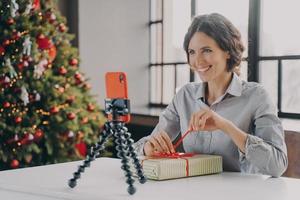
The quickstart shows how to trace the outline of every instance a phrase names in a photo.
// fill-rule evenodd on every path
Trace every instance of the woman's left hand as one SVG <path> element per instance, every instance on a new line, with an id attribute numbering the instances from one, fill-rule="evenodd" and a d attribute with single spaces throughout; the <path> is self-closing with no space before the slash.
<path id="1" fill-rule="evenodd" d="M 208 108 L 206 108 L 202 110 L 194 113 L 192 115 L 189 124 L 189 129 L 195 131 L 213 131 L 219 129 L 223 130 L 224 129 L 227 122 L 227 120 L 212 110 Z"/>

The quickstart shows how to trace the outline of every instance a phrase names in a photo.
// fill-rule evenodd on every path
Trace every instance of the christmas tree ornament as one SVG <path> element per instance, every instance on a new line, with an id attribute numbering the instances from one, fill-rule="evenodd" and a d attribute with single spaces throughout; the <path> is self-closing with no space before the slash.
<path id="1" fill-rule="evenodd" d="M 32 43 L 29 36 L 25 37 L 23 44 L 23 54 L 27 56 L 30 56 L 31 54 L 31 47 Z"/>
<path id="2" fill-rule="evenodd" d="M 13 25 L 15 22 L 16 21 L 12 18 L 9 18 L 7 21 L 8 26 L 9 25 Z"/>
<path id="3" fill-rule="evenodd" d="M 65 32 L 66 31 L 66 27 L 65 24 L 61 23 L 60 23 L 58 27 L 59 31 L 61 32 Z"/>
<path id="4" fill-rule="evenodd" d="M 59 74 L 61 75 L 65 75 L 67 72 L 66 68 L 63 66 L 59 68 Z"/>
<path id="5" fill-rule="evenodd" d="M 10 164 L 11 168 L 16 169 L 14 168 L 18 168 L 20 164 L 18 160 L 17 159 L 13 159 L 15 160 L 12 160 Z"/>
<path id="6" fill-rule="evenodd" d="M 11 62 L 9 58 L 7 60 L 6 58 L 5 64 L 7 68 L 8 66 L 9 70 L 9 74 L 10 78 L 13 78 L 17 76 L 17 74 L 14 68 L 11 64 Z"/>
<path id="7" fill-rule="evenodd" d="M 40 101 L 41 99 L 41 98 L 40 94 L 35 91 L 34 94 L 35 92 L 35 101 Z"/>
<path id="8" fill-rule="evenodd" d="M 29 2 L 26 6 L 24 13 L 25 15 L 29 15 L 33 7 L 31 1 L 29 1 Z"/>
<path id="9" fill-rule="evenodd" d="M 21 90 L 21 96 L 20 97 L 23 102 L 24 105 L 26 106 L 29 102 L 29 95 L 24 85 L 23 87 L 22 85 Z"/>
<path id="10" fill-rule="evenodd" d="M 18 117 L 15 117 L 14 121 L 16 121 L 14 122 L 18 124 L 22 122 L 22 118 L 20 116 L 16 116 Z"/>
<path id="11" fill-rule="evenodd" d="M 70 95 L 72 96 L 69 96 L 66 102 L 69 104 L 72 104 L 74 101 L 76 97 L 74 95 Z"/>
<path id="12" fill-rule="evenodd" d="M 59 108 L 55 106 L 54 106 L 50 108 L 50 113 L 53 114 L 57 114 L 59 112 Z"/>
<path id="13" fill-rule="evenodd" d="M 84 83 L 83 85 L 84 89 L 88 90 L 89 88 L 90 90 L 91 86 L 89 83 Z"/>
<path id="14" fill-rule="evenodd" d="M 40 0 L 33 0 L 32 7 L 33 10 L 37 10 L 40 9 Z"/>
<path id="15" fill-rule="evenodd" d="M 73 131 L 68 131 L 67 137 L 69 138 L 73 138 L 75 134 L 74 133 Z"/>
<path id="16" fill-rule="evenodd" d="M 3 104 L 4 109 L 5 108 L 8 108 L 12 105 L 8 102 L 6 100 Z"/>
<path id="17" fill-rule="evenodd" d="M 17 67 L 19 71 L 23 71 L 24 67 L 28 67 L 29 65 L 28 61 L 26 60 L 21 59 L 17 66 Z"/>
<path id="18" fill-rule="evenodd" d="M 3 56 L 5 54 L 5 50 L 1 45 L 0 47 L 0 56 Z"/>
<path id="19" fill-rule="evenodd" d="M 42 130 L 41 129 L 37 129 L 34 134 L 34 140 L 37 141 L 41 140 L 43 138 L 44 134 Z"/>
<path id="20" fill-rule="evenodd" d="M 63 94 L 65 92 L 65 88 L 63 87 L 59 87 L 58 89 L 59 93 Z"/>
<path id="21" fill-rule="evenodd" d="M 9 39 L 5 39 L 2 44 L 5 48 L 7 46 L 10 45 L 10 40 Z"/>
<path id="22" fill-rule="evenodd" d="M 78 64 L 78 60 L 76 58 L 72 58 L 71 60 L 70 58 L 69 64 L 72 66 L 77 66 Z"/>
<path id="23" fill-rule="evenodd" d="M 89 103 L 87 107 L 87 110 L 91 112 L 94 111 L 95 107 L 93 104 Z"/>
<path id="24" fill-rule="evenodd" d="M 15 40 L 16 40 L 20 39 L 21 35 L 22 34 L 18 31 L 14 30 L 13 33 L 12 39 Z"/>
<path id="25" fill-rule="evenodd" d="M 74 78 L 77 79 L 81 79 L 82 77 L 80 73 L 78 72 L 77 71 L 74 75 Z"/>
<path id="26" fill-rule="evenodd" d="M 79 156 L 84 158 L 86 156 L 87 152 L 87 147 L 85 143 L 81 141 L 81 142 L 76 144 L 75 147 L 77 151 L 78 152 L 76 152 Z"/>
<path id="27" fill-rule="evenodd" d="M 75 114 L 71 112 L 72 113 L 68 113 L 67 116 L 68 119 L 71 120 L 75 119 L 76 115 Z"/>
<path id="28" fill-rule="evenodd" d="M 19 6 L 17 2 L 15 1 L 17 0 L 11 0 L 10 11 L 11 17 L 14 17 L 12 18 L 16 17 L 16 14 L 19 8 Z"/>
<path id="29" fill-rule="evenodd" d="M 42 34 L 38 35 L 38 36 L 36 40 L 38 45 L 38 48 L 42 50 L 46 50 L 50 49 L 53 45 L 50 39 L 49 39 Z"/>
<path id="30" fill-rule="evenodd" d="M 43 60 L 42 58 L 38 64 L 34 66 L 34 78 L 39 79 L 40 79 L 43 74 L 45 70 L 45 66 L 46 67 L 48 63 L 47 59 L 44 58 Z"/>
<path id="31" fill-rule="evenodd" d="M 55 59 L 57 52 L 55 45 L 52 44 L 52 45 L 48 50 L 49 61 L 50 63 Z"/>
<path id="32" fill-rule="evenodd" d="M 85 124 L 88 123 L 88 117 L 84 117 L 83 119 L 82 117 L 81 124 Z"/>
<path id="33" fill-rule="evenodd" d="M 30 164 L 32 160 L 33 157 L 32 154 L 26 154 L 24 157 L 25 162 L 28 164 Z"/>
<path id="34" fill-rule="evenodd" d="M 46 13 L 45 18 L 46 16 L 46 18 L 50 23 L 54 23 L 56 20 L 56 15 L 50 10 L 49 9 Z"/>

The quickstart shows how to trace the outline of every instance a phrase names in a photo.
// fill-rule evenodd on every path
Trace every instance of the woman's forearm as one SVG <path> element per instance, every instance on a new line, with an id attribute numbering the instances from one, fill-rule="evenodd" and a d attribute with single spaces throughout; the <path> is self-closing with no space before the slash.
<path id="1" fill-rule="evenodd" d="M 224 125 L 223 126 L 222 131 L 226 133 L 233 141 L 240 150 L 241 152 L 245 153 L 245 148 L 247 137 L 247 133 L 246 133 L 234 125 L 233 123 L 229 121 L 225 121 Z"/>

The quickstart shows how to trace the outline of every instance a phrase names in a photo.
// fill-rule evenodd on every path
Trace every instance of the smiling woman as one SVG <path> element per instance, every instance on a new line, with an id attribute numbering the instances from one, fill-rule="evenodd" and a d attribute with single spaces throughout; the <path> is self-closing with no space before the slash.
<path id="1" fill-rule="evenodd" d="M 275 176 L 281 176 L 287 167 L 287 151 L 281 122 L 276 115 L 276 109 L 266 91 L 260 84 L 241 80 L 233 70 L 240 64 L 244 48 L 242 44 L 240 33 L 224 15 L 216 14 L 202 15 L 195 17 L 185 36 L 184 45 L 190 67 L 199 75 L 203 83 L 188 83 L 176 94 L 172 101 L 160 116 L 159 122 L 150 136 L 143 138 L 136 143 L 136 149 L 140 154 L 151 155 L 158 153 L 172 153 L 176 150 L 172 143 L 179 134 L 183 134 L 188 130 L 193 131 L 182 141 L 185 152 L 222 155 L 224 171 L 239 171 L 249 173 L 260 173 Z"/>

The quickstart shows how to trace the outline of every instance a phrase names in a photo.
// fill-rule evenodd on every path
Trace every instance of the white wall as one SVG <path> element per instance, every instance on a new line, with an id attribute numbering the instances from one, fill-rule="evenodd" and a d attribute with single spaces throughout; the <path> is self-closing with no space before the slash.
<path id="1" fill-rule="evenodd" d="M 149 58 L 149 31 L 148 27 L 149 17 L 149 0 L 79 0 L 79 47 L 81 62 L 81 71 L 85 73 L 90 80 L 92 87 L 92 93 L 97 95 L 97 99 L 103 109 L 104 104 L 105 92 L 104 74 L 108 71 L 122 71 L 126 72 L 129 80 L 128 87 L 132 107 L 139 106 L 143 106 L 147 104 L 149 100 L 149 74 L 148 70 Z"/>

